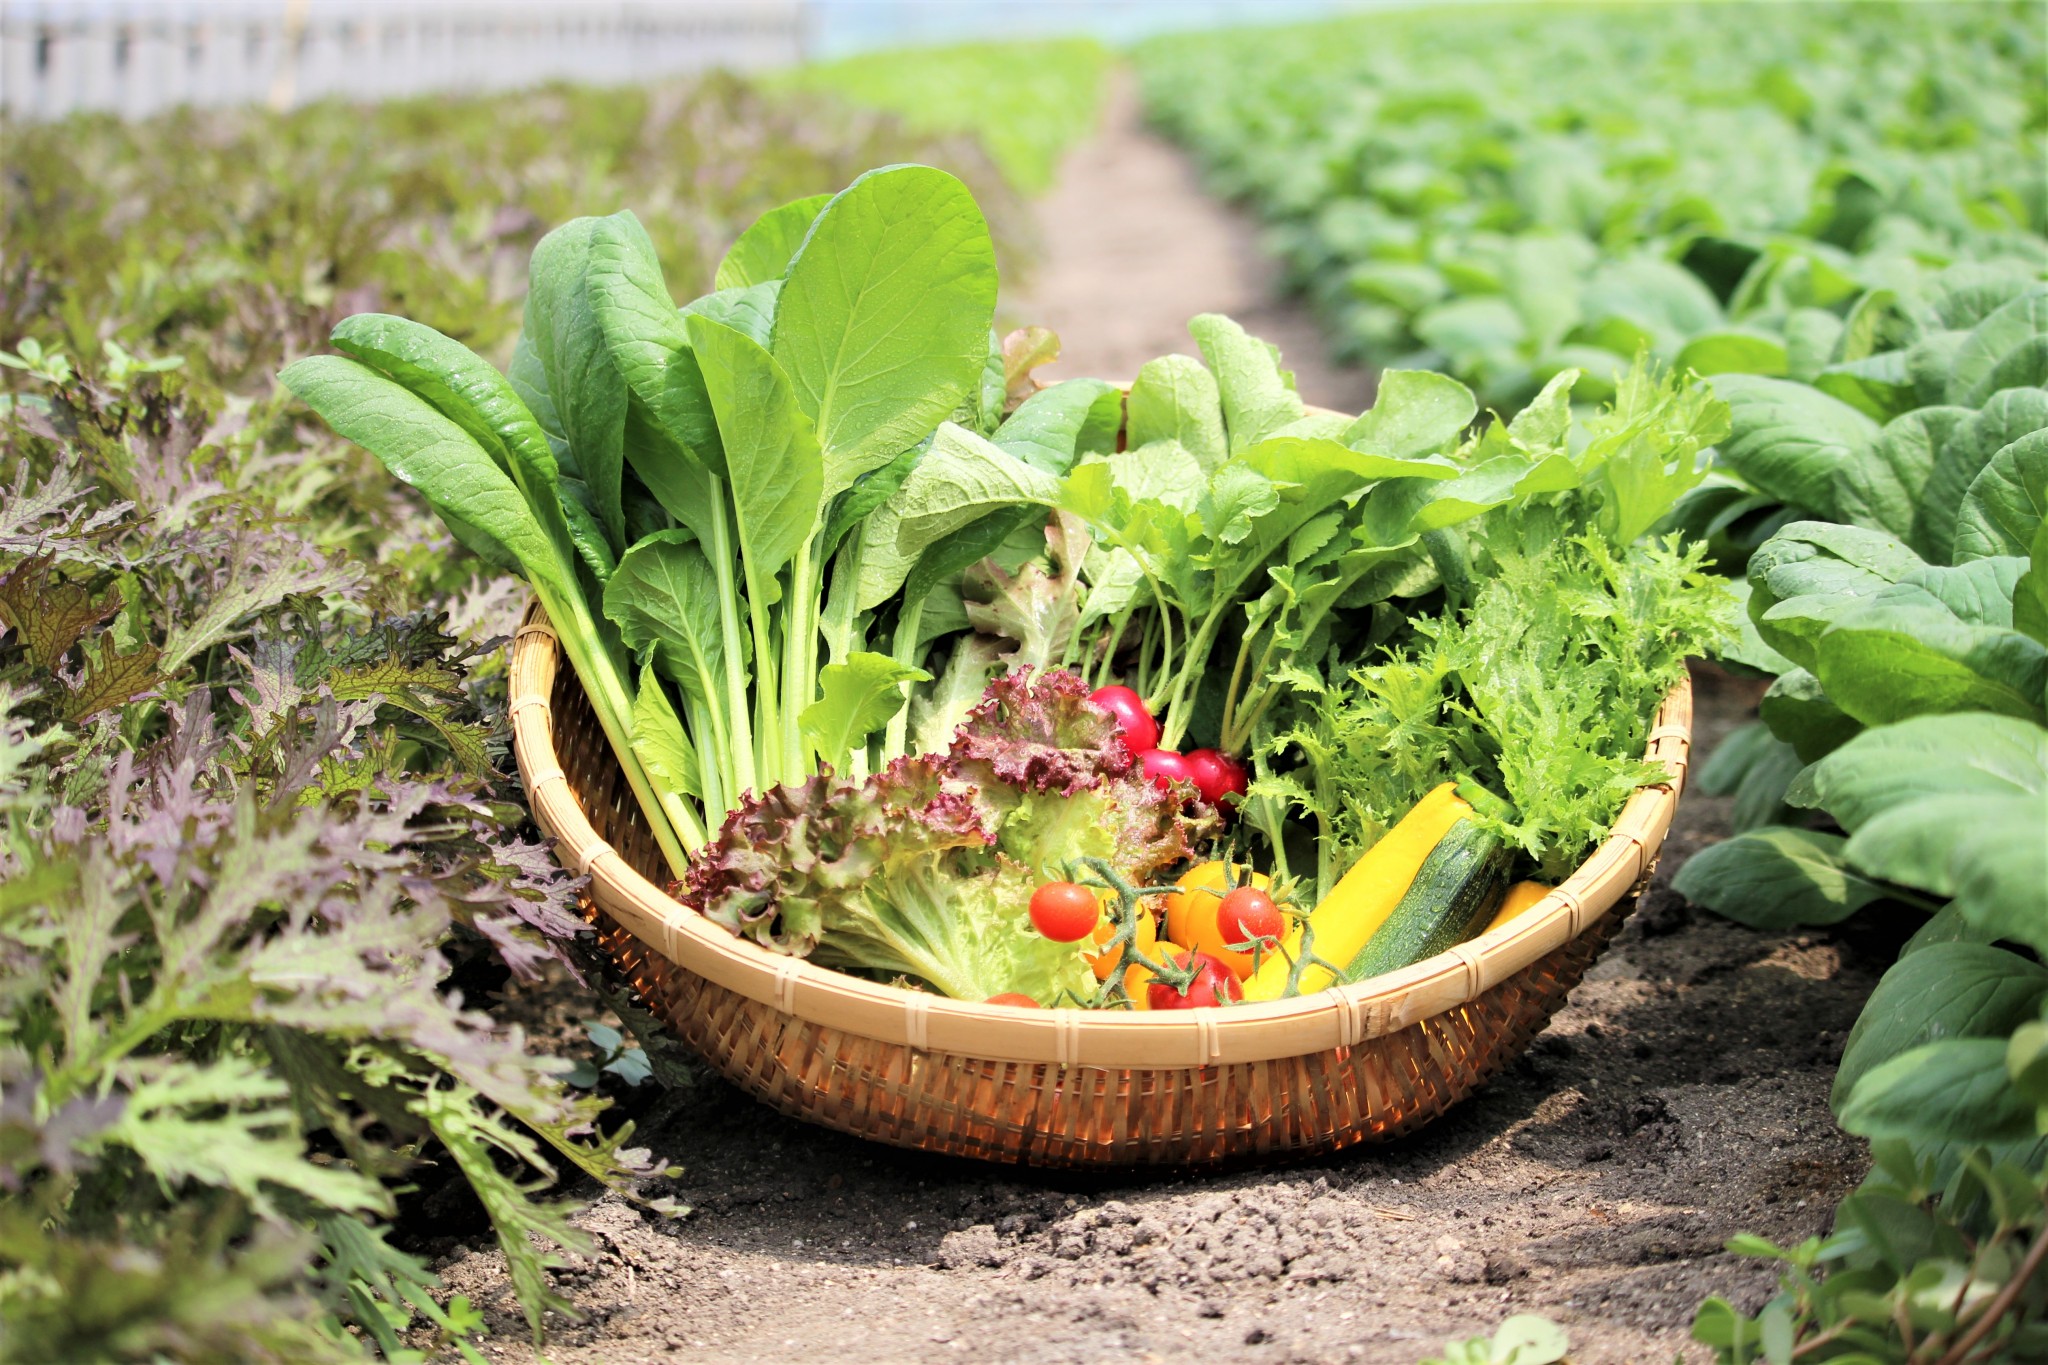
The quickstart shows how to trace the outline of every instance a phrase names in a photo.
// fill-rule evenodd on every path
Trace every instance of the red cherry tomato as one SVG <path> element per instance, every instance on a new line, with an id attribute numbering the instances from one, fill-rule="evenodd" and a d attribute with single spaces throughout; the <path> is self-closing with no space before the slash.
<path id="1" fill-rule="evenodd" d="M 1069 881 L 1056 881 L 1043 884 L 1034 891 L 1029 904 L 1029 914 L 1034 927 L 1047 938 L 1057 942 L 1075 942 L 1093 935 L 1101 915 L 1101 903 L 1092 890 Z"/>
<path id="2" fill-rule="evenodd" d="M 1248 776 L 1243 766 L 1231 757 L 1213 749 L 1200 749 L 1186 754 L 1190 777 L 1207 803 L 1222 807 L 1227 797 L 1233 803 L 1242 799 L 1248 788 Z"/>
<path id="3" fill-rule="evenodd" d="M 1174 782 L 1193 782 L 1186 758 L 1178 752 L 1154 748 L 1142 754 L 1141 763 L 1144 775 L 1162 790 L 1169 790 Z"/>
<path id="4" fill-rule="evenodd" d="M 1172 955 L 1174 964 L 1183 968 L 1193 965 L 1197 974 L 1184 993 L 1174 985 L 1155 979 L 1148 987 L 1148 1002 L 1152 1010 L 1164 1010 L 1206 1007 L 1242 999 L 1242 990 L 1237 980 L 1221 962 L 1208 954 L 1184 952 Z"/>
<path id="5" fill-rule="evenodd" d="M 1284 929 L 1284 918 L 1271 896 L 1255 886 L 1248 885 L 1235 888 L 1224 895 L 1218 908 L 1217 919 L 1219 931 L 1226 944 L 1233 945 L 1267 939 L 1269 952 L 1271 943 L 1279 939 Z"/>
<path id="6" fill-rule="evenodd" d="M 1036 1000 L 1025 994 L 1012 992 L 1000 994 L 990 997 L 985 1003 L 996 1005 L 1023 1008 L 1042 1008 Z"/>
<path id="7" fill-rule="evenodd" d="M 1131 688 L 1119 685 L 1101 687 L 1090 694 L 1090 700 L 1113 713 L 1128 749 L 1136 757 L 1156 748 L 1160 730 L 1155 720 L 1146 709 L 1140 696 Z"/>

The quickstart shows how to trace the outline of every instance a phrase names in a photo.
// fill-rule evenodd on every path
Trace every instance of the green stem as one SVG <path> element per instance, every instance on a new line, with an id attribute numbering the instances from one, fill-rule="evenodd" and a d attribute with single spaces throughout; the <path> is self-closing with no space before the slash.
<path id="1" fill-rule="evenodd" d="M 801 731 L 801 713 L 816 696 L 818 582 L 812 558 L 816 531 L 802 543 L 793 563 L 789 595 L 785 598 L 782 703 L 784 782 L 800 783 L 809 772 Z"/>
<path id="2" fill-rule="evenodd" d="M 911 667 L 918 666 L 918 659 L 909 656 L 919 653 L 917 648 L 925 597 L 921 597 L 913 602 L 905 602 L 901 609 L 892 648 L 892 656 L 898 662 Z M 885 754 L 906 753 L 910 708 L 907 701 L 889 720 L 886 733 Z"/>
<path id="3" fill-rule="evenodd" d="M 1162 728 L 1161 748 L 1174 749 L 1185 735 L 1190 707 L 1183 705 L 1190 679 L 1199 676 L 1219 631 L 1225 609 L 1232 599 L 1220 597 L 1211 607 L 1194 638 L 1188 645 L 1177 669 L 1173 674 L 1173 686 L 1165 711 L 1166 721 Z"/>
<path id="4" fill-rule="evenodd" d="M 853 649 L 854 622 L 858 614 L 856 600 L 861 554 L 863 527 L 855 526 L 847 534 L 833 560 L 829 594 L 823 609 L 821 628 L 828 650 L 828 660 L 833 663 L 844 663 Z"/>
<path id="5" fill-rule="evenodd" d="M 725 677 L 730 792 L 737 796 L 761 789 L 755 764 L 745 659 L 745 638 L 739 626 L 737 607 L 738 594 L 733 573 L 734 556 L 722 480 L 712 479 L 711 544 L 708 551 L 718 580 Z"/>

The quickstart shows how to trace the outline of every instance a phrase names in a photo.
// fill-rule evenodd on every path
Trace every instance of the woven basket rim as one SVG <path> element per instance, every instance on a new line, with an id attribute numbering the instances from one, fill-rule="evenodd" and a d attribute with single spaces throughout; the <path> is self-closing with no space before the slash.
<path id="1" fill-rule="evenodd" d="M 1270 1061 L 1354 1045 L 1468 1003 L 1578 936 L 1620 902 L 1652 866 L 1677 804 L 1689 760 L 1692 699 L 1689 677 L 1667 694 L 1650 726 L 1646 759 L 1663 765 L 1671 778 L 1632 793 L 1611 833 L 1565 881 L 1513 920 L 1434 957 L 1368 981 L 1292 998 L 1194 1012 L 1019 1010 L 887 986 L 774 952 L 702 918 L 643 875 L 593 829 L 554 746 L 552 696 L 562 659 L 559 640 L 537 600 L 529 604 L 513 642 L 509 707 L 518 770 L 537 822 L 567 866 L 590 879 L 590 894 L 601 910 L 670 963 L 808 1023 L 896 1044 L 1002 1062 L 1120 1067 L 1189 1067 Z"/>

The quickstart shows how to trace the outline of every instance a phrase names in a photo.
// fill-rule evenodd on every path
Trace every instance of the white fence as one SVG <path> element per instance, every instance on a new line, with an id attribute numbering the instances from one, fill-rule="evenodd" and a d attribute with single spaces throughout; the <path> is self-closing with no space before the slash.
<path id="1" fill-rule="evenodd" d="M 330 94 L 366 100 L 428 92 L 521 88 L 556 78 L 615 85 L 718 67 L 752 69 L 801 61 L 809 44 L 808 6 L 801 0 L 243 0 L 72 1 L 0 0 L 0 106 L 16 118 L 47 119 L 77 110 L 103 110 L 134 118 L 179 104 L 228 105 L 262 102 L 281 108 Z"/>

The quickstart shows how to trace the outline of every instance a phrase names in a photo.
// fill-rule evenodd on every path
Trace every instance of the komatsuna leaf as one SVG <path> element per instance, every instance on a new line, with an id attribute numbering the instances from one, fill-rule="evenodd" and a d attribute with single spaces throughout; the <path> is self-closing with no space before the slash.
<path id="1" fill-rule="evenodd" d="M 1381 373 L 1374 406 L 1351 423 L 1341 438 L 1350 447 L 1364 452 L 1407 458 L 1434 454 L 1457 443 L 1478 412 L 1476 400 L 1470 389 L 1455 379 L 1434 372 L 1393 369 Z"/>
<path id="2" fill-rule="evenodd" d="M 1688 900 L 1750 927 L 1772 929 L 1839 923 L 1865 905 L 1886 898 L 1886 889 L 1854 868 L 1845 855 L 1846 838 L 1793 827 L 1766 827 L 1743 832 L 1704 848 L 1683 863 L 1673 885 Z"/>
<path id="3" fill-rule="evenodd" d="M 2012 603 L 2017 581 L 2028 567 L 2025 558 L 2002 556 L 1975 560 L 1954 566 L 1932 565 L 1912 571 L 1869 597 L 1870 605 L 1943 611 L 1966 623 L 2003 628 L 2012 626 Z"/>
<path id="4" fill-rule="evenodd" d="M 1133 502 L 1155 501 L 1183 512 L 1193 512 L 1206 490 L 1209 482 L 1194 455 L 1170 439 L 1104 456 L 1111 470 L 1114 485 Z"/>
<path id="5" fill-rule="evenodd" d="M 2048 390 L 2031 388 L 2006 390 L 1993 396 L 1973 418 L 1958 425 L 1940 449 L 1924 489 L 1915 524 L 1915 537 L 1932 546 L 1931 560 L 1952 563 L 1958 521 L 1970 487 L 1998 453 L 2024 437 L 2048 427 Z"/>
<path id="6" fill-rule="evenodd" d="M 1191 356 L 1167 355 L 1142 364 L 1132 384 L 1127 401 L 1128 446 L 1140 447 L 1159 440 L 1174 440 L 1194 455 L 1205 471 L 1213 471 L 1230 455 L 1216 378 L 1206 366 Z"/>
<path id="7" fill-rule="evenodd" d="M 894 716 L 907 701 L 902 683 L 930 680 L 926 671 L 904 665 L 886 655 L 855 651 L 843 663 L 826 664 L 819 672 L 820 697 L 805 708 L 799 717 L 803 738 L 823 763 L 838 771 L 846 771 L 849 755 Z"/>
<path id="8" fill-rule="evenodd" d="M 717 705 L 725 692 L 725 663 L 717 572 L 699 546 L 684 532 L 669 531 L 649 536 L 627 551 L 605 587 L 603 610 L 618 628 L 626 646 L 637 653 L 652 648 L 656 666 L 696 705 Z"/>
<path id="9" fill-rule="evenodd" d="M 769 280 L 756 284 L 730 289 L 721 289 L 692 301 L 680 309 L 681 316 L 704 316 L 738 330 L 764 347 L 771 343 L 774 313 L 781 287 L 781 280 Z"/>
<path id="10" fill-rule="evenodd" d="M 2048 649 L 2017 631 L 1965 623 L 1946 611 L 1869 603 L 1846 613 L 1813 641 L 1812 669 L 1828 694 L 1845 713 L 1865 725 L 1882 725 L 1916 716 L 1959 711 L 1985 711 L 2042 722 L 2048 686 Z"/>
<path id="11" fill-rule="evenodd" d="M 819 194 L 787 203 L 765 212 L 737 238 L 720 262 L 714 275 L 714 288 L 723 291 L 778 281 L 783 277 L 811 227 L 833 195 Z"/>
<path id="12" fill-rule="evenodd" d="M 2015 582 L 2013 600 L 2013 627 L 2037 641 L 2048 645 L 2048 520 L 2044 520 L 2035 530 L 2030 546 L 2028 570 Z"/>
<path id="13" fill-rule="evenodd" d="M 2006 1142 L 2034 1135 L 2034 1110 L 2010 1083 L 2006 1068 L 2007 1043 L 2002 1039 L 1946 1039 L 1919 1046 L 1878 1065 L 1862 1076 L 1839 1110 L 1839 1121 L 1846 1130 L 1872 1140 L 1892 1138 L 1926 1141 Z"/>
<path id="14" fill-rule="evenodd" d="M 1848 1037 L 1832 1091 L 1832 1104 L 1842 1108 L 1861 1077 L 1879 1065 L 1918 1046 L 1945 1038 L 2005 1038 L 2020 1024 L 2036 1015 L 2048 990 L 2048 969 L 2006 949 L 1970 942 L 1946 942 L 1907 953 L 1884 974 Z"/>
<path id="15" fill-rule="evenodd" d="M 997 287 L 996 263 L 986 223 L 967 188 L 952 175 L 925 166 L 894 166 L 863 174 L 825 206 L 789 266 L 776 311 L 772 351 L 825 456 L 823 494 L 828 499 L 932 432 L 976 387 L 986 360 Z"/>
<path id="16" fill-rule="evenodd" d="M 398 478 L 416 489 L 470 548 L 495 567 L 514 572 L 558 594 L 572 589 L 554 545 L 512 479 L 467 432 L 413 392 L 355 360 L 336 356 L 317 356 L 293 363 L 280 374 L 280 381 L 322 417 L 341 436 L 369 450 Z"/>
<path id="17" fill-rule="evenodd" d="M 2048 795 L 2032 793 L 2013 796 L 1940 795 L 1909 801 L 1878 814 L 1857 830 L 1848 847 L 1849 858 L 1875 876 L 1951 898 L 1957 910 L 1973 923 L 2040 952 L 2048 952 L 2048 913 L 2044 913 L 2043 890 L 2048 884 Z"/>
<path id="18" fill-rule="evenodd" d="M 1935 795 L 2000 797 L 2039 796 L 2048 789 L 2048 731 L 2025 721 L 1987 714 L 1954 714 L 1918 718 L 1866 732 L 1815 764 L 1808 779 L 1818 805 L 1851 833 L 1892 808 Z"/>
<path id="19" fill-rule="evenodd" d="M 1792 747 L 1802 763 L 1813 763 L 1864 729 L 1861 724 L 1844 713 L 1823 688 L 1818 678 L 1808 670 L 1795 667 L 1776 678 L 1759 704 L 1759 715 L 1772 734 Z"/>
<path id="20" fill-rule="evenodd" d="M 1972 483 L 1959 512 L 1953 543 L 1952 560 L 1958 564 L 1993 556 L 2024 556 L 2048 510 L 2048 427 L 2029 434 L 1999 450 Z"/>
<path id="21" fill-rule="evenodd" d="M 1303 405 L 1290 376 L 1280 368 L 1278 351 L 1268 343 L 1247 334 L 1235 321 L 1218 314 L 1202 314 L 1190 321 L 1188 329 L 1216 378 L 1230 452 L 1233 456 L 1255 445 L 1303 415 Z"/>
<path id="22" fill-rule="evenodd" d="M 756 607 L 772 606 L 778 594 L 775 576 L 817 528 L 822 513 L 826 475 L 820 445 L 800 407 L 794 385 L 768 350 L 734 329 L 699 315 L 684 321 L 716 415 L 725 451 L 726 475 L 750 595 L 759 594 Z"/>
<path id="23" fill-rule="evenodd" d="M 2048 284 L 2036 283 L 2016 298 L 2011 299 L 1973 326 L 1954 354 L 1949 375 L 1947 402 L 1969 407 L 1981 407 L 1999 389 L 2039 383 L 2038 379 L 2014 379 L 2003 373 L 2015 352 L 2023 352 L 2048 332 Z"/>
<path id="24" fill-rule="evenodd" d="M 999 447 L 1028 464 L 1054 476 L 1064 476 L 1086 451 L 1079 447 L 1084 432 L 1093 425 L 1097 406 L 1121 408 L 1122 396 L 1113 385 L 1094 379 L 1073 379 L 1049 386 L 1030 395 L 996 430 L 991 439 Z"/>
<path id="25" fill-rule="evenodd" d="M 651 240 L 630 210 L 590 222 L 588 286 L 590 305 L 614 364 L 650 425 L 674 447 L 651 452 L 644 437 L 631 443 L 626 455 L 649 488 L 668 481 L 665 468 L 655 467 L 651 479 L 646 467 L 671 461 L 679 454 L 700 464 L 712 474 L 723 474 L 723 455 L 718 430 L 699 368 L 689 348 L 686 329 L 667 287 Z"/>
<path id="26" fill-rule="evenodd" d="M 1958 407 L 1921 407 L 1887 422 L 1865 458 L 1842 468 L 1836 491 L 1836 510 L 1843 520 L 1856 525 L 1884 530 L 1907 541 L 1924 559 L 1937 557 L 1932 546 L 1916 536 L 1915 519 L 1921 496 L 1934 466 L 1937 452 L 1960 424 L 1975 415 L 1971 410 Z"/>
<path id="27" fill-rule="evenodd" d="M 1834 519 L 1842 515 L 1836 492 L 1846 469 L 1867 459 L 1881 429 L 1869 417 L 1820 391 L 1788 380 L 1756 375 L 1727 375 L 1712 380 L 1713 394 L 1730 404 L 1731 433 L 1718 449 L 1721 462 L 1761 490 Z"/>
<path id="28" fill-rule="evenodd" d="M 1815 638 L 1860 603 L 1926 564 L 1892 534 L 1829 522 L 1803 521 L 1788 524 L 1752 554 L 1748 572 L 1751 594 L 1748 611 L 1764 642 L 1801 666 L 1813 667 Z"/>
<path id="29" fill-rule="evenodd" d="M 627 401 L 627 381 L 612 357 L 596 310 L 590 275 L 598 218 L 578 218 L 551 231 L 536 245 L 529 267 L 529 287 L 522 335 L 530 338 L 578 472 L 590 490 L 594 508 L 616 551 L 626 544 L 623 505 L 624 429 Z"/>
<path id="30" fill-rule="evenodd" d="M 703 791 L 696 750 L 692 745 L 651 663 L 642 670 L 631 715 L 630 745 L 650 775 L 678 794 L 701 798 Z"/>

